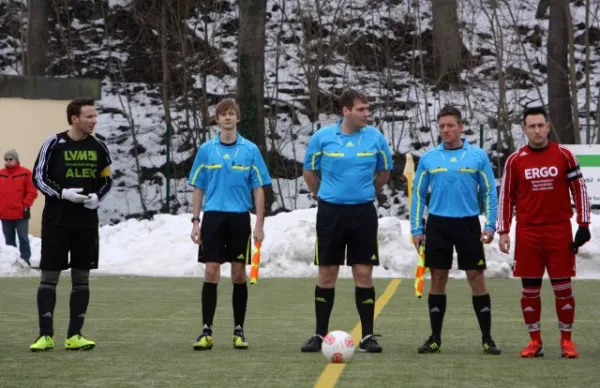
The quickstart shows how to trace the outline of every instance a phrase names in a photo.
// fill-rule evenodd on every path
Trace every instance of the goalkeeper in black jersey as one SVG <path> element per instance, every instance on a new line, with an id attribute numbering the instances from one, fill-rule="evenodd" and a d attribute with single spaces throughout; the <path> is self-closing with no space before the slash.
<path id="1" fill-rule="evenodd" d="M 70 320 L 65 346 L 67 350 L 91 350 L 96 344 L 83 337 L 81 332 L 89 300 L 89 274 L 91 269 L 97 269 L 99 258 L 98 225 L 98 206 L 111 189 L 112 181 L 110 173 L 111 159 L 106 145 L 92 135 L 97 119 L 95 104 L 93 99 L 75 99 L 68 104 L 66 112 L 70 129 L 49 137 L 42 146 L 33 168 L 33 183 L 46 196 L 42 217 L 41 246 L 41 279 L 37 295 L 40 334 L 38 338 L 30 347 L 30 351 L 44 351 L 54 348 L 53 316 L 56 298 L 56 287 L 62 270 L 71 269 L 72 289 L 70 296 Z"/>

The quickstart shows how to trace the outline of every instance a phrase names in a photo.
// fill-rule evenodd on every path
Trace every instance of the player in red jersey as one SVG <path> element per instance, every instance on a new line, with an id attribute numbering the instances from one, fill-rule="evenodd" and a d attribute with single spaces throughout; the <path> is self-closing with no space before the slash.
<path id="1" fill-rule="evenodd" d="M 547 138 L 550 128 L 545 110 L 539 107 L 525 109 L 523 130 L 528 139 L 528 144 L 509 156 L 505 166 L 499 201 L 498 220 L 499 245 L 502 252 L 509 253 L 510 245 L 509 231 L 514 210 L 516 214 L 516 236 L 513 275 L 521 278 L 523 286 L 521 304 L 524 319 L 532 340 L 521 353 L 522 358 L 544 356 L 540 328 L 541 306 L 540 293 L 543 275 L 547 269 L 555 295 L 555 302 L 561 334 L 561 356 L 571 358 L 578 358 L 578 352 L 570 337 L 574 319 L 575 302 L 571 287 L 571 278 L 575 276 L 575 254 L 578 248 L 590 240 L 590 205 L 585 182 L 576 158 L 569 149 Z M 570 194 L 574 199 L 579 227 L 573 240 L 570 220 L 573 215 Z"/>

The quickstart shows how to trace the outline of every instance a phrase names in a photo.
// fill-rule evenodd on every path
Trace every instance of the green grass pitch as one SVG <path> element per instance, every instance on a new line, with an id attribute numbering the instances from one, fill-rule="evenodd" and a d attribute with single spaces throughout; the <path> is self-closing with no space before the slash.
<path id="1" fill-rule="evenodd" d="M 219 298 L 215 323 L 215 346 L 211 352 L 194 352 L 191 345 L 201 329 L 200 299 L 202 279 L 185 278 L 93 277 L 91 284 L 91 301 L 83 333 L 98 344 L 91 352 L 65 352 L 64 347 L 68 318 L 69 276 L 63 276 L 59 285 L 55 315 L 55 348 L 52 352 L 30 353 L 27 349 L 37 336 L 36 279 L 2 278 L 0 298 L 0 388 L 38 386 L 67 387 L 184 387 L 211 386 L 234 387 L 313 387 L 327 365 L 321 354 L 302 354 L 299 347 L 314 331 L 313 279 L 261 279 L 257 285 L 249 286 L 250 292 L 246 332 L 251 347 L 247 350 L 233 350 L 232 341 L 231 280 L 222 278 L 218 293 Z M 600 282 L 575 280 L 576 319 L 573 337 L 581 354 L 579 360 L 560 359 L 559 338 L 553 296 L 549 281 L 545 280 L 542 295 L 542 332 L 547 356 L 539 359 L 519 359 L 518 352 L 529 342 L 520 311 L 520 284 L 518 280 L 487 280 L 492 299 L 493 337 L 505 352 L 499 356 L 482 355 L 479 328 L 472 308 L 470 290 L 465 280 L 451 280 L 448 289 L 448 306 L 443 333 L 442 354 L 420 355 L 415 350 L 430 333 L 426 297 L 418 300 L 412 293 L 412 279 L 404 279 L 375 322 L 375 330 L 384 349 L 382 354 L 356 354 L 345 367 L 337 383 L 341 387 L 511 387 L 592 387 L 598 385 L 600 352 L 598 325 L 600 318 Z M 350 332 L 358 322 L 352 281 L 344 279 L 338 283 L 330 330 L 338 329 Z M 390 279 L 376 279 L 376 292 L 382 294 Z"/>

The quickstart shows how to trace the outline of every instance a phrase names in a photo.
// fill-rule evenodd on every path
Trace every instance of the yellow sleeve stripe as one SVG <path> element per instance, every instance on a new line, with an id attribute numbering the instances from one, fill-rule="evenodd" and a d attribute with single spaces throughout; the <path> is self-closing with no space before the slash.
<path id="1" fill-rule="evenodd" d="M 485 183 L 487 192 L 485 200 L 485 211 L 486 219 L 489 220 L 490 212 L 491 191 L 491 188 L 489 183 L 488 178 L 484 172 L 480 171 Z"/>
<path id="2" fill-rule="evenodd" d="M 426 170 L 421 173 L 416 189 L 415 190 L 417 200 L 415 218 L 416 218 L 415 222 L 416 228 L 417 228 L 421 227 L 420 223 L 422 218 L 420 214 L 420 211 L 422 198 L 420 194 L 420 190 L 423 180 L 424 177 L 427 172 Z"/>
<path id="3" fill-rule="evenodd" d="M 316 158 L 322 154 L 321 152 L 315 152 L 312 157 L 311 164 L 312 170 L 315 170 L 316 168 Z"/>
<path id="4" fill-rule="evenodd" d="M 199 166 L 194 173 L 194 174 L 192 178 L 192 183 L 195 183 L 199 174 L 201 170 L 205 165 L 203 164 Z"/>
<path id="5" fill-rule="evenodd" d="M 107 177 L 111 175 L 111 170 L 109 166 L 106 166 L 100 173 L 100 177 Z"/>
<path id="6" fill-rule="evenodd" d="M 257 176 L 259 181 L 260 186 L 263 186 L 263 182 L 259 169 L 254 165 L 252 165 L 252 167 L 256 173 Z"/>
<path id="7" fill-rule="evenodd" d="M 390 169 L 388 167 L 388 160 L 386 155 L 384 151 L 382 150 L 378 151 L 382 154 L 384 163 L 384 169 L 386 170 Z"/>

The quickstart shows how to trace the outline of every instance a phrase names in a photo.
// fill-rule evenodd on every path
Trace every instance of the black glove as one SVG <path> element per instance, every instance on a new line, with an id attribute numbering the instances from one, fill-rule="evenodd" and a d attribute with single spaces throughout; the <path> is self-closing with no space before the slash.
<path id="1" fill-rule="evenodd" d="M 571 247 L 572 251 L 576 254 L 578 252 L 578 248 L 582 246 L 591 239 L 591 234 L 589 230 L 589 227 L 585 226 L 579 226 L 575 236 L 574 241 L 571 245 Z"/>

